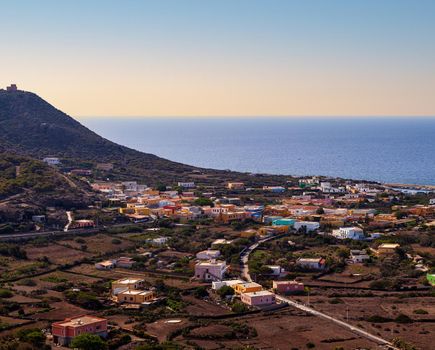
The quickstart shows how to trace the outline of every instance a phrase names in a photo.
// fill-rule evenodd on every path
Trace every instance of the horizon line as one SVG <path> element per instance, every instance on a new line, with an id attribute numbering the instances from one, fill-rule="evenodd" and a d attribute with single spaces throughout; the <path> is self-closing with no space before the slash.
<path id="1" fill-rule="evenodd" d="M 402 119 L 416 118 L 421 119 L 430 119 L 435 118 L 435 114 L 433 115 L 79 115 L 74 117 L 79 118 L 108 118 L 112 119 L 119 118 L 144 119 L 217 119 L 228 119 L 232 118 L 237 119 L 310 119 L 367 119 L 382 118 L 387 119 L 391 118 Z"/>

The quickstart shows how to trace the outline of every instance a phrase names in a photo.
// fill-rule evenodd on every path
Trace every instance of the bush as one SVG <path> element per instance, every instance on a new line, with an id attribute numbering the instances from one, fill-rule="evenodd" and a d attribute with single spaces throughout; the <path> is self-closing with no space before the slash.
<path id="1" fill-rule="evenodd" d="M 235 302 L 232 306 L 231 308 L 234 313 L 244 313 L 244 312 L 248 311 L 248 307 L 244 304 L 239 302 Z"/>
<path id="2" fill-rule="evenodd" d="M 208 292 L 206 288 L 207 287 L 199 287 L 195 289 L 194 294 L 195 297 L 200 299 L 204 298 L 208 296 Z"/>
<path id="3" fill-rule="evenodd" d="M 413 321 L 409 316 L 402 314 L 401 314 L 396 317 L 395 322 L 400 323 L 412 323 Z"/>
<path id="4" fill-rule="evenodd" d="M 0 298 L 11 298 L 13 295 L 13 293 L 9 290 L 4 289 L 0 289 Z"/>
<path id="5" fill-rule="evenodd" d="M 415 314 L 423 315 L 428 314 L 428 311 L 427 311 L 423 309 L 417 309 L 412 312 Z"/>
<path id="6" fill-rule="evenodd" d="M 306 345 L 307 348 L 310 349 L 315 348 L 315 344 L 311 342 L 308 342 Z"/>
<path id="7" fill-rule="evenodd" d="M 106 343 L 102 338 L 97 335 L 87 333 L 83 333 L 74 338 L 70 344 L 71 348 L 77 348 L 83 350 L 104 350 L 108 347 Z"/>
<path id="8" fill-rule="evenodd" d="M 234 289 L 232 287 L 228 286 L 224 286 L 217 290 L 217 294 L 222 298 L 225 298 L 227 296 L 234 295 Z"/>
<path id="9" fill-rule="evenodd" d="M 381 323 L 390 322 L 391 320 L 391 319 L 378 315 L 373 315 L 367 318 L 368 323 L 369 322 L 374 323 Z"/>
<path id="10" fill-rule="evenodd" d="M 36 347 L 40 347 L 44 345 L 46 337 L 40 329 L 39 329 L 33 328 L 35 329 L 25 329 L 18 331 L 16 335 L 18 339 L 22 342 L 30 343 L 31 344 Z"/>
<path id="11" fill-rule="evenodd" d="M 113 239 L 112 239 L 111 243 L 117 245 L 119 245 L 123 242 L 119 239 L 115 238 Z"/>

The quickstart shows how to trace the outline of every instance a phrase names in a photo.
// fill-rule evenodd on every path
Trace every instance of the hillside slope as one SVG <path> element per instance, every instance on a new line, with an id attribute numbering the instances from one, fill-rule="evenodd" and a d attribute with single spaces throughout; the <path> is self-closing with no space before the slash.
<path id="1" fill-rule="evenodd" d="M 160 158 L 154 155 L 140 152 L 114 143 L 94 133 L 66 114 L 52 106 L 34 93 L 21 91 L 11 92 L 0 90 L 0 148 L 6 150 L 28 155 L 37 158 L 50 156 L 94 162 L 114 162 L 118 169 L 126 169 L 133 176 L 145 177 L 174 176 L 178 177 L 185 172 L 190 172 L 196 168 Z"/>
<path id="2" fill-rule="evenodd" d="M 86 183 L 77 179 L 73 179 L 61 173 L 56 168 L 51 167 L 40 161 L 35 160 L 29 157 L 8 153 L 0 152 L 0 208 L 11 208 L 17 205 L 22 206 L 23 204 L 28 207 L 38 207 L 55 206 L 67 208 L 74 207 L 83 207 L 93 202 L 96 198 L 89 185 Z"/>

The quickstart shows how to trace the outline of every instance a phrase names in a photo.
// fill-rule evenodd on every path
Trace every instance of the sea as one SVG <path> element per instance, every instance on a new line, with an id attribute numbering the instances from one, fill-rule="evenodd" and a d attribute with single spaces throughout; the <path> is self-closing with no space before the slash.
<path id="1" fill-rule="evenodd" d="M 414 117 L 350 118 L 272 118 L 227 118 L 161 118 L 93 117 L 80 119 L 81 123 L 106 138 L 120 144 L 178 162 L 206 168 L 225 169 L 244 172 L 278 174 L 304 176 L 309 175 L 320 175 L 359 180 L 363 179 L 387 183 L 435 185 L 435 118 L 420 118 Z"/>

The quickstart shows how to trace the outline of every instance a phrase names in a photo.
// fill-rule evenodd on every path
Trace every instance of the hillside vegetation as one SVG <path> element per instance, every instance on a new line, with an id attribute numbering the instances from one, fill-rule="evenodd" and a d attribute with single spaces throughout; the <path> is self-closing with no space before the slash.
<path id="1" fill-rule="evenodd" d="M 87 184 L 78 180 L 73 180 L 62 174 L 56 169 L 47 165 L 40 161 L 27 157 L 4 152 L 0 152 L 0 205 L 6 203 L 11 204 L 17 201 L 40 206 L 82 206 L 90 202 L 92 195 Z"/>

